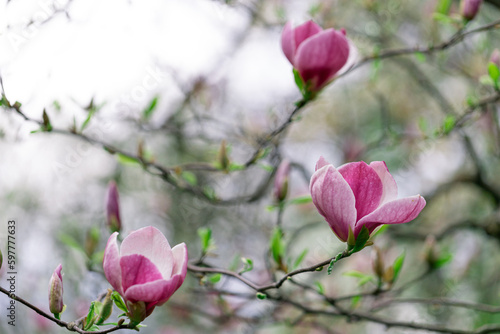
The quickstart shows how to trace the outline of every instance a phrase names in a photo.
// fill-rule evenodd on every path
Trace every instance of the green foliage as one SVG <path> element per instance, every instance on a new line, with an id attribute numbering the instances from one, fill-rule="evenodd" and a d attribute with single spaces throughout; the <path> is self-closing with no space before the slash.
<path id="1" fill-rule="evenodd" d="M 393 275 L 392 282 L 395 282 L 397 279 L 399 275 L 403 265 L 405 258 L 406 253 L 404 252 L 396 258 L 392 266 L 393 268 Z"/>
<path id="2" fill-rule="evenodd" d="M 369 282 L 374 281 L 375 277 L 372 275 L 365 274 L 361 272 L 355 270 L 351 270 L 344 273 L 343 274 L 344 276 L 353 277 L 357 279 L 358 279 L 358 286 L 362 286 Z"/>
<path id="3" fill-rule="evenodd" d="M 113 291 L 113 292 L 111 295 L 111 297 L 116 306 L 121 310 L 126 313 L 128 312 L 128 310 L 122 298 L 118 292 L 117 291 Z"/>
<path id="4" fill-rule="evenodd" d="M 198 182 L 197 183 L 197 179 L 196 174 L 193 173 L 189 171 L 183 171 L 181 174 L 181 176 L 188 184 L 192 186 L 196 186 Z"/>
<path id="5" fill-rule="evenodd" d="M 212 230 L 209 228 L 199 228 L 197 231 L 199 238 L 200 238 L 201 246 L 202 253 L 205 254 L 209 251 L 209 249 L 213 242 L 211 237 L 212 235 Z"/>
<path id="6" fill-rule="evenodd" d="M 241 260 L 244 266 L 239 272 L 240 275 L 246 272 L 253 270 L 253 260 L 252 260 L 248 258 L 242 257 Z"/>
<path id="7" fill-rule="evenodd" d="M 157 106 L 158 101 L 159 99 L 159 95 L 155 95 L 148 105 L 143 111 L 142 113 L 143 117 L 145 120 L 149 120 L 151 117 Z"/>
<path id="8" fill-rule="evenodd" d="M 494 84 L 495 89 L 498 90 L 500 89 L 500 70 L 498 66 L 494 63 L 493 62 L 489 62 L 488 65 L 488 73 Z"/>
<path id="9" fill-rule="evenodd" d="M 368 229 L 364 224 L 355 241 L 354 247 L 352 248 L 352 252 L 355 253 L 361 250 L 366 246 L 368 241 L 370 237 L 370 233 Z"/>
<path id="10" fill-rule="evenodd" d="M 261 292 L 257 292 L 256 295 L 258 299 L 263 300 L 267 299 L 267 295 L 266 294 Z"/>
<path id="11" fill-rule="evenodd" d="M 298 268 L 304 259 L 307 254 L 309 250 L 308 249 L 304 249 L 301 253 L 296 259 L 293 264 L 292 269 L 294 269 Z"/>
<path id="12" fill-rule="evenodd" d="M 283 264 L 283 257 L 285 253 L 285 244 L 283 240 L 282 239 L 283 234 L 281 229 L 278 227 L 276 227 L 273 232 L 271 239 L 270 246 L 272 256 L 275 262 L 280 266 Z"/>

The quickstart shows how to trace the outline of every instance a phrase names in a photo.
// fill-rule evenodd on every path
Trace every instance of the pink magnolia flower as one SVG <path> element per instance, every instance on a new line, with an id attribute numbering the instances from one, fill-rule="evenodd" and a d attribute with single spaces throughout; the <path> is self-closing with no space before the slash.
<path id="1" fill-rule="evenodd" d="M 309 21 L 293 29 L 290 21 L 286 24 L 282 33 L 281 43 L 283 52 L 292 65 L 299 73 L 310 92 L 317 92 L 323 88 L 347 62 L 349 54 L 349 44 L 345 36 L 345 31 L 337 31 L 331 28 L 324 30 L 318 25 L 312 21 Z"/>
<path id="2" fill-rule="evenodd" d="M 350 229 L 356 239 L 364 225 L 370 233 L 381 224 L 399 224 L 408 222 L 416 218 L 426 204 L 425 199 L 419 195 L 397 199 L 397 186 L 384 161 L 375 161 L 369 165 L 364 162 L 354 162 L 345 164 L 337 169 L 321 156 L 316 165 L 316 171 L 313 175 L 310 182 L 310 190 L 313 202 L 321 215 L 324 216 L 333 231 L 341 241 L 347 242 Z"/>
<path id="3" fill-rule="evenodd" d="M 53 273 L 49 282 L 49 308 L 50 312 L 54 314 L 58 314 L 62 313 L 64 308 L 63 297 L 63 283 L 61 271 L 62 271 L 62 266 L 63 265 L 59 264 Z"/>
<path id="4" fill-rule="evenodd" d="M 121 228 L 120 210 L 119 205 L 119 196 L 117 186 L 115 182 L 111 181 L 108 186 L 107 210 L 107 224 L 110 231 L 115 232 L 119 232 Z"/>
<path id="5" fill-rule="evenodd" d="M 152 313 L 155 307 L 163 305 L 183 283 L 187 272 L 188 255 L 186 245 L 182 243 L 172 248 L 163 234 L 156 228 L 149 226 L 130 233 L 123 241 L 119 249 L 117 242 L 118 232 L 114 232 L 109 238 L 105 249 L 103 267 L 106 278 L 113 287 L 124 299 L 129 311 L 128 315 L 132 322 L 139 323 Z"/>
<path id="6" fill-rule="evenodd" d="M 482 3 L 482 0 L 462 0 L 461 5 L 460 3 L 461 15 L 467 20 L 473 20 L 474 18 L 477 14 Z"/>

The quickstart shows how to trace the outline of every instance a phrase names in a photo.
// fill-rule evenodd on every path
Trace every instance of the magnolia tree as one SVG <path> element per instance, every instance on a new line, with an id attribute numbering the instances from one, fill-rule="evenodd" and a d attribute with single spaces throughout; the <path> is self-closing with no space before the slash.
<path id="1" fill-rule="evenodd" d="M 174 56 L 186 45 L 208 44 L 207 52 L 217 51 L 220 58 L 211 69 L 185 76 L 203 53 L 192 54 L 184 69 L 159 61 L 126 97 L 101 97 L 98 84 L 83 108 L 79 98 L 56 97 L 40 106 L 16 91 L 15 57 L 1 64 L 2 170 L 3 229 L 0 234 L 1 333 L 70 331 L 100 333 L 135 330 L 150 333 L 217 332 L 370 333 L 500 333 L 500 185 L 499 181 L 500 135 L 500 42 L 500 4 L 497 0 L 377 1 L 199 1 L 166 5 L 114 4 L 161 21 L 168 6 L 187 15 L 180 20 L 200 21 L 203 16 L 213 19 L 229 41 L 219 53 L 216 36 L 206 44 L 200 27 L 195 34 L 187 34 L 180 23 L 160 38 L 179 35 L 182 39 L 161 50 Z M 5 27 L 5 35 L 20 58 L 49 29 L 62 25 L 71 29 L 88 18 L 77 0 L 63 3 L 55 2 L 23 24 L 17 21 Z M 9 152 L 22 152 L 30 142 L 43 150 L 43 158 L 16 158 Z M 53 156 L 64 143 L 77 148 L 63 164 Z M 44 168 L 44 163 L 51 166 L 26 182 L 25 168 Z M 14 1 L 4 4 L 7 13 L 19 13 L 19 5 Z M 21 183 L 44 185 L 36 193 L 22 188 Z M 119 79 L 137 82 L 122 72 Z M 244 79 L 255 74 L 254 86 Z"/>

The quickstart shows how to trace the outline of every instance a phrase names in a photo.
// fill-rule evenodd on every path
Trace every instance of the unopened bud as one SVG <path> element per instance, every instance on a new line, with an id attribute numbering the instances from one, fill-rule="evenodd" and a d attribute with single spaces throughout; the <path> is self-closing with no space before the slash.
<path id="1" fill-rule="evenodd" d="M 108 289 L 107 295 L 102 303 L 101 313 L 100 311 L 99 317 L 96 323 L 96 325 L 100 325 L 104 323 L 110 316 L 112 314 L 113 302 L 112 297 L 111 299 L 112 290 Z"/>
<path id="2" fill-rule="evenodd" d="M 108 188 L 107 209 L 107 223 L 108 227 L 112 233 L 115 232 L 119 232 L 121 229 L 121 224 L 119 202 L 119 196 L 116 183 L 114 181 L 110 181 Z"/>
<path id="3" fill-rule="evenodd" d="M 377 277 L 382 278 L 384 275 L 384 263 L 382 255 L 380 249 L 377 247 L 373 247 L 372 254 L 371 252 L 372 258 L 372 266 L 374 271 L 377 276 Z"/>
<path id="4" fill-rule="evenodd" d="M 98 228 L 94 226 L 89 229 L 86 236 L 85 243 L 85 253 L 86 253 L 88 257 L 91 257 L 97 248 L 100 237 L 99 230 Z"/>
<path id="5" fill-rule="evenodd" d="M 463 18 L 470 21 L 474 19 L 477 14 L 482 3 L 482 0 L 462 0 L 460 7 L 460 11 Z"/>
<path id="6" fill-rule="evenodd" d="M 230 160 L 227 154 L 226 140 L 222 140 L 218 154 L 218 161 L 219 165 L 222 170 L 227 171 L 230 163 Z"/>
<path id="7" fill-rule="evenodd" d="M 425 241 L 424 248 L 424 259 L 430 267 L 434 267 L 438 259 L 438 255 L 436 247 L 436 240 L 434 236 L 432 235 L 428 235 Z"/>
<path id="8" fill-rule="evenodd" d="M 285 159 L 281 163 L 278 168 L 276 173 L 274 185 L 274 197 L 277 202 L 282 202 L 286 197 L 288 192 L 288 188 L 289 182 L 288 184 L 290 169 L 290 165 L 289 161 Z"/>
<path id="9" fill-rule="evenodd" d="M 63 298 L 63 283 L 61 271 L 62 271 L 62 266 L 63 265 L 59 264 L 52 275 L 49 284 L 49 306 L 50 312 L 57 315 L 63 312 L 64 307 Z"/>

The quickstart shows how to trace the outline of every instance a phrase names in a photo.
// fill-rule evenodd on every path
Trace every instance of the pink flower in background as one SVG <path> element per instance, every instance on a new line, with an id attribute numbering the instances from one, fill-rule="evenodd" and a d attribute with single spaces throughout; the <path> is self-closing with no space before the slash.
<path id="1" fill-rule="evenodd" d="M 490 62 L 494 63 L 496 66 L 500 68 L 500 51 L 499 49 L 495 49 L 492 53 L 490 58 Z"/>
<path id="2" fill-rule="evenodd" d="M 477 14 L 482 3 L 482 0 L 462 0 L 461 5 L 460 3 L 461 15 L 467 20 L 472 20 Z"/>
<path id="3" fill-rule="evenodd" d="M 323 88 L 347 62 L 349 54 L 349 44 L 345 35 L 345 31 L 337 31 L 332 28 L 324 30 L 318 25 L 312 21 L 309 21 L 293 29 L 290 21 L 286 24 L 282 33 L 281 43 L 283 52 L 292 65 L 299 73 L 310 92 L 317 92 Z"/>
<path id="4" fill-rule="evenodd" d="M 113 287 L 124 299 L 129 311 L 128 315 L 132 322 L 139 323 L 152 313 L 155 307 L 163 305 L 183 283 L 187 272 L 188 255 L 186 245 L 182 243 L 172 248 L 163 234 L 156 228 L 150 226 L 142 228 L 131 233 L 123 241 L 120 248 L 117 243 L 117 231 L 110 236 L 105 249 L 103 267 L 106 278 Z"/>
<path id="5" fill-rule="evenodd" d="M 321 156 L 316 165 L 316 171 L 313 175 L 310 182 L 310 190 L 313 202 L 321 215 L 324 216 L 333 231 L 341 241 L 347 242 L 350 228 L 356 239 L 364 225 L 371 232 L 381 224 L 399 224 L 408 222 L 416 218 L 426 204 L 425 199 L 419 195 L 397 199 L 397 186 L 384 161 L 375 161 L 369 165 L 364 162 L 354 162 L 345 164 L 337 169 Z"/>
<path id="6" fill-rule="evenodd" d="M 111 181 L 108 186 L 107 210 L 107 225 L 111 232 L 119 232 L 121 229 L 121 224 L 119 202 L 119 196 L 117 186 L 115 181 Z"/>
<path id="7" fill-rule="evenodd" d="M 58 314 L 62 313 L 64 309 L 63 296 L 63 283 L 61 271 L 62 271 L 62 266 L 63 265 L 59 264 L 53 273 L 49 282 L 49 308 L 50 312 L 54 314 Z"/>

